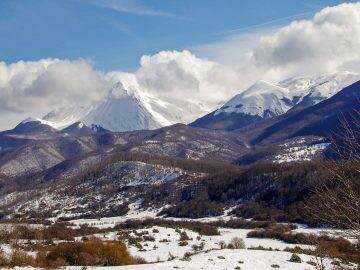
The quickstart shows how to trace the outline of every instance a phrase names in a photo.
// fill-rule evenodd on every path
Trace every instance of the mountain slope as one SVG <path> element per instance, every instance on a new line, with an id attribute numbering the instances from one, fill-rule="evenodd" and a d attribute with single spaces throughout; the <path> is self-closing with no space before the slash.
<path id="1" fill-rule="evenodd" d="M 186 123 L 191 122 L 205 112 L 201 105 L 174 99 L 164 100 L 154 97 L 140 90 L 128 90 L 120 83 L 116 83 L 111 90 L 105 99 L 92 104 L 80 104 L 70 107 L 57 109 L 45 115 L 43 119 L 56 128 L 64 128 L 76 122 L 82 122 L 88 126 L 98 125 L 108 130 L 115 131 L 126 131 L 148 129 L 154 129 L 170 125 L 181 122 Z"/>
<path id="2" fill-rule="evenodd" d="M 275 123 L 267 127 L 259 134 L 255 136 L 252 141 L 253 144 L 264 144 L 281 141 L 292 137 L 313 135 L 327 137 L 335 136 L 340 130 L 343 120 L 350 123 L 353 122 L 354 113 L 360 111 L 360 81 L 359 81 L 345 88 L 330 98 L 310 107 L 295 113 L 290 112 L 282 117 Z"/>
<path id="3" fill-rule="evenodd" d="M 252 123 L 255 123 L 268 118 L 285 113 L 293 105 L 291 100 L 287 99 L 288 93 L 288 89 L 263 81 L 259 81 L 243 92 L 232 98 L 219 109 L 195 121 L 190 125 L 194 126 L 215 129 L 233 130 Z"/>
<path id="4" fill-rule="evenodd" d="M 271 83 L 263 81 L 259 81 L 246 90 L 232 98 L 219 109 L 194 121 L 191 125 L 204 128 L 230 130 L 238 129 L 248 125 L 281 115 L 290 110 L 298 111 L 305 108 L 316 104 L 332 96 L 345 87 L 360 79 L 360 75 L 348 72 L 336 73 L 312 77 L 304 77 L 292 78 L 276 83 Z"/>
<path id="5" fill-rule="evenodd" d="M 64 130 L 56 132 L 54 136 L 43 139 L 35 137 L 24 139 L 15 146 L 0 151 L 0 173 L 7 177 L 12 178 L 38 173 L 53 167 L 66 160 L 73 158 L 78 158 L 88 155 L 92 156 L 101 154 L 106 155 L 118 152 L 125 152 L 143 154 L 154 156 L 172 157 L 226 161 L 234 161 L 243 153 L 247 151 L 246 143 L 240 134 L 222 131 L 215 131 L 192 127 L 182 124 L 178 124 L 154 130 L 146 130 L 126 132 L 119 133 L 107 131 L 103 132 L 90 132 L 88 128 L 79 128 L 79 124 L 77 123 Z"/>
<path id="6" fill-rule="evenodd" d="M 15 128 L 8 130 L 0 132 L 0 151 L 3 150 L 15 147 L 18 147 L 34 140 L 40 140 L 51 139 L 58 136 L 61 136 L 56 129 L 51 126 L 45 121 L 40 119 L 34 118 L 28 118 L 17 125 Z"/>
<path id="7" fill-rule="evenodd" d="M 79 136 L 83 136 L 93 134 L 96 132 L 91 128 L 85 125 L 85 124 L 81 122 L 77 122 L 73 124 L 64 129 L 61 130 L 61 133 L 65 134 L 63 135 Z"/>

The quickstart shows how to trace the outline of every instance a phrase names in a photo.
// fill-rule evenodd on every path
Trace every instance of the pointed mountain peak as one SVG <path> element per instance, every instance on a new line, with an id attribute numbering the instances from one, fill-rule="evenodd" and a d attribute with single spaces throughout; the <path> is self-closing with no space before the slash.
<path id="1" fill-rule="evenodd" d="M 78 121 L 67 127 L 61 130 L 62 133 L 73 136 L 80 136 L 87 135 L 95 133 L 94 132 L 91 128 L 87 126 L 82 122 Z"/>

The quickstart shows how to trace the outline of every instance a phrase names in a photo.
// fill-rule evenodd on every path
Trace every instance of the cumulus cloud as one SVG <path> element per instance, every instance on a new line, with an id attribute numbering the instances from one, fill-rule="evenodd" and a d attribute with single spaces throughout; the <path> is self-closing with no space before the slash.
<path id="1" fill-rule="evenodd" d="M 40 107 L 47 108 L 54 106 L 63 106 L 80 102 L 91 102 L 101 99 L 106 93 L 106 83 L 102 75 L 98 72 L 94 71 L 89 63 L 83 60 L 72 61 L 53 59 L 47 59 L 34 62 L 27 62 L 21 61 L 8 65 L 0 61 L 0 109 L 14 112 L 26 112 Z"/>
<path id="2" fill-rule="evenodd" d="M 344 70 L 360 72 L 360 3 L 340 5 L 326 8 L 317 13 L 311 19 L 295 21 L 281 28 L 269 27 L 246 33 L 228 35 L 224 41 L 205 45 L 195 50 L 201 58 L 188 51 L 164 51 L 152 56 L 143 56 L 141 60 L 141 67 L 135 74 L 138 83 L 142 89 L 146 89 L 157 96 L 195 100 L 211 106 L 240 92 L 259 79 L 272 80 L 281 80 L 292 76 L 313 75 Z"/>
<path id="3" fill-rule="evenodd" d="M 226 37 L 223 41 L 196 48 L 200 55 L 209 57 L 238 69 L 239 74 L 246 74 L 246 78 L 252 81 L 260 78 L 277 80 L 290 76 L 319 74 L 341 70 L 360 71 L 360 3 L 347 3 L 336 6 L 324 8 L 309 19 L 294 21 L 285 26 L 276 29 L 274 25 L 251 32 L 233 34 Z"/>
<path id="4" fill-rule="evenodd" d="M 280 69 L 290 73 L 311 72 L 323 72 L 332 71 L 341 68 L 348 63 L 360 58 L 360 3 L 342 4 L 338 6 L 325 8 L 316 14 L 312 20 L 308 20 L 296 21 L 285 27 L 281 28 L 278 32 L 273 35 L 262 38 L 259 45 L 252 53 L 252 59 L 255 65 L 263 68 Z"/>
<path id="5" fill-rule="evenodd" d="M 214 104 L 227 98 L 228 89 L 236 86 L 231 84 L 235 81 L 229 77 L 237 77 L 233 70 L 214 62 L 204 59 L 200 59 L 190 52 L 186 50 L 181 52 L 175 51 L 163 51 L 152 56 L 145 55 L 141 59 L 141 66 L 135 74 L 140 87 L 155 95 L 162 97 L 162 98 L 177 99 L 192 101 L 196 100 L 205 104 Z"/>

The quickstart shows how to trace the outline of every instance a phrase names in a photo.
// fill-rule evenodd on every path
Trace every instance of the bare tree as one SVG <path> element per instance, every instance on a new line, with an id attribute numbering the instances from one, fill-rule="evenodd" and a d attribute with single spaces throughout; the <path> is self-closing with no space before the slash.
<path id="1" fill-rule="evenodd" d="M 360 112 L 356 111 L 350 118 L 341 120 L 341 132 L 333 138 L 332 147 L 338 158 L 337 160 L 331 160 L 324 162 L 329 175 L 326 179 L 319 181 L 314 189 L 315 196 L 311 199 L 308 205 L 308 209 L 314 218 L 330 226 L 349 229 L 346 232 L 347 236 L 360 240 L 360 144 L 359 140 L 360 136 Z"/>

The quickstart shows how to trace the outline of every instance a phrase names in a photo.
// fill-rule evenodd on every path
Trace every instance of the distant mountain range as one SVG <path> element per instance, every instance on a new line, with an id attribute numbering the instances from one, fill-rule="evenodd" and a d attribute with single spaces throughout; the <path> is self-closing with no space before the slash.
<path id="1" fill-rule="evenodd" d="M 315 104 L 332 96 L 346 86 L 360 79 L 360 75 L 348 72 L 341 72 L 319 76 L 291 78 L 280 82 L 274 82 L 258 81 L 247 89 L 241 91 L 227 102 L 220 108 L 206 115 L 212 108 L 203 104 L 171 98 L 161 98 L 155 97 L 140 89 L 127 89 L 119 82 L 115 84 L 103 100 L 90 104 L 78 104 L 74 106 L 59 108 L 48 113 L 41 120 L 56 129 L 63 129 L 77 122 L 81 122 L 90 127 L 96 126 L 113 131 L 128 131 L 148 129 L 154 129 L 178 123 L 183 123 L 204 128 L 226 130 L 233 130 L 283 114 L 290 110 L 298 110 Z"/>
<path id="2" fill-rule="evenodd" d="M 282 103 L 275 109 L 273 100 L 265 104 L 265 111 L 257 110 L 259 121 L 250 122 L 240 128 L 228 130 L 211 129 L 182 124 L 176 124 L 151 130 L 137 130 L 122 132 L 113 132 L 101 126 L 77 121 L 61 129 L 54 127 L 54 122 L 47 120 L 30 118 L 23 121 L 14 128 L 0 133 L 0 206 L 12 213 L 21 213 L 27 217 L 47 215 L 58 216 L 65 214 L 85 216 L 95 211 L 108 214 L 109 206 L 118 205 L 125 201 L 150 200 L 152 207 L 160 207 L 171 202 L 174 191 L 184 189 L 184 196 L 190 193 L 186 188 L 195 184 L 210 170 L 215 173 L 228 167 L 237 170 L 242 169 L 234 164 L 250 164 L 258 162 L 268 162 L 272 163 L 295 162 L 320 158 L 328 151 L 332 136 L 337 135 L 343 122 L 348 122 L 351 129 L 356 128 L 353 124 L 356 111 L 360 112 L 360 80 L 340 90 L 334 87 L 340 81 L 327 82 L 313 87 L 292 106 Z M 285 97 L 286 90 L 279 90 L 278 86 L 271 85 L 271 97 L 276 97 L 279 101 Z M 268 96 L 267 91 L 254 91 L 262 97 Z M 251 117 L 250 113 L 243 108 L 241 114 L 246 113 Z M 316 94 L 322 89 L 327 89 L 320 95 Z M 265 113 L 269 108 L 274 114 Z M 270 84 L 260 82 L 257 86 Z M 326 98 L 326 94 L 332 97 Z"/>
<path id="3" fill-rule="evenodd" d="M 291 78 L 277 83 L 272 83 L 264 81 L 259 81 L 246 90 L 235 96 L 218 109 L 194 121 L 191 125 L 194 126 L 213 129 L 232 130 L 242 128 L 250 124 L 257 123 L 283 114 L 291 110 L 299 110 L 316 104 L 324 100 L 329 98 L 345 87 L 359 80 L 360 80 L 360 75 L 355 73 L 345 72 L 312 77 Z"/>
<path id="4" fill-rule="evenodd" d="M 270 161 L 283 160 L 282 154 L 290 155 L 284 150 L 290 146 L 294 149 L 312 149 L 304 159 L 312 158 L 325 149 L 331 137 L 338 132 L 341 125 L 341 119 L 351 122 L 353 113 L 360 110 L 360 82 L 356 82 L 340 91 L 332 89 L 331 93 L 338 92 L 333 96 L 320 102 L 312 100 L 315 105 L 301 106 L 301 101 L 291 108 L 279 106 L 287 111 L 278 111 L 278 115 L 263 117 L 263 120 L 245 125 L 241 128 L 230 131 L 199 128 L 192 125 L 177 124 L 153 130 L 143 130 L 123 132 L 112 132 L 98 125 L 87 126 L 84 122 L 77 122 L 63 129 L 59 130 L 51 126 L 48 120 L 30 118 L 22 122 L 11 130 L 0 132 L 0 173 L 9 177 L 14 177 L 36 173 L 47 170 L 63 161 L 85 155 L 107 155 L 119 152 L 124 152 L 190 159 L 201 159 L 234 162 L 246 159 L 245 163 L 266 160 Z M 309 98 L 320 89 L 330 89 L 327 82 L 312 88 L 310 93 L 300 99 Z M 279 93 L 277 86 L 271 88 L 273 93 Z M 326 97 L 327 91 L 322 93 L 321 99 Z M 268 95 L 263 91 L 256 91 L 262 95 Z"/>

